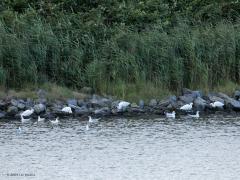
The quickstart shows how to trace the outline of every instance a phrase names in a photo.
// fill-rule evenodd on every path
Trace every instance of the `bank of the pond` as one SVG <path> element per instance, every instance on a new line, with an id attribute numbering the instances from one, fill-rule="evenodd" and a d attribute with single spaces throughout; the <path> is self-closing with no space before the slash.
<path id="1" fill-rule="evenodd" d="M 63 100 L 55 99 L 48 99 L 47 96 L 48 93 L 44 90 L 40 90 L 36 91 L 36 98 L 18 98 L 13 96 L 9 97 L 3 97 L 0 101 L 0 119 L 20 119 L 20 114 L 25 110 L 33 108 L 34 112 L 31 116 L 36 119 L 38 115 L 50 119 L 57 117 L 63 118 L 72 117 L 85 117 L 90 115 L 95 117 L 122 116 L 157 115 L 164 116 L 166 112 L 176 111 L 177 115 L 193 113 L 200 110 L 200 114 L 209 114 L 218 112 L 223 113 L 234 113 L 240 111 L 240 103 L 239 99 L 240 95 L 240 91 L 234 91 L 232 97 L 220 92 L 214 93 L 203 94 L 203 92 L 198 90 L 192 90 L 184 88 L 179 96 L 172 95 L 161 99 L 156 98 L 149 101 L 139 100 L 139 102 L 131 102 L 127 108 L 119 109 L 118 106 L 122 99 L 114 98 L 110 96 L 102 96 L 91 93 L 90 89 L 86 89 L 85 93 L 77 94 L 80 96 L 73 96 L 76 98 L 68 98 Z M 180 110 L 180 107 L 193 102 L 192 110 L 188 111 Z M 213 107 L 210 103 L 219 102 L 225 105 L 222 107 Z M 67 113 L 62 111 L 62 108 L 69 106 L 72 110 L 72 113 Z"/>

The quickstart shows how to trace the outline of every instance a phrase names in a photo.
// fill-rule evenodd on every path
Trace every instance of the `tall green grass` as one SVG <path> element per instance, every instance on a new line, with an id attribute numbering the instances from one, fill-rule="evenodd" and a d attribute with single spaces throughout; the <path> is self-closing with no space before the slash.
<path id="1" fill-rule="evenodd" d="M 80 88 L 84 86 L 91 86 L 99 92 L 104 93 L 116 94 L 121 97 L 129 97 L 128 92 L 134 93 L 132 89 L 137 93 L 149 96 L 156 93 L 159 89 L 167 89 L 171 91 L 177 91 L 184 87 L 194 88 L 213 89 L 220 86 L 226 82 L 230 81 L 237 84 L 240 83 L 240 23 L 231 24 L 231 22 L 223 21 L 215 25 L 207 24 L 195 25 L 190 25 L 183 20 L 178 22 L 174 27 L 167 29 L 162 28 L 159 23 L 150 29 L 141 32 L 137 32 L 126 26 L 122 25 L 110 27 L 100 24 L 92 25 L 88 27 L 79 20 L 77 15 L 59 16 L 58 20 L 52 22 L 48 22 L 40 18 L 33 12 L 30 11 L 25 14 L 20 15 L 10 14 L 1 18 L 0 23 L 0 85 L 9 88 L 22 88 L 30 84 L 37 85 L 52 82 L 65 86 L 75 88 Z"/>

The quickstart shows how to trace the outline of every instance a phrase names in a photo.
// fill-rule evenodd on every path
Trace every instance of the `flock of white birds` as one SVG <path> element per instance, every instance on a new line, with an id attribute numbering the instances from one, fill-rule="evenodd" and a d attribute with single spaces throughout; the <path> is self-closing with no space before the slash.
<path id="1" fill-rule="evenodd" d="M 23 123 L 25 123 L 31 120 L 31 118 L 26 118 L 24 117 L 29 117 L 34 113 L 34 109 L 32 108 L 27 110 L 26 110 L 20 114 L 22 124 Z M 117 108 L 118 111 L 124 111 L 130 104 L 131 103 L 124 101 L 122 101 L 118 103 Z M 192 110 L 193 106 L 193 103 L 188 103 L 190 104 L 186 104 L 181 107 L 180 106 L 180 110 L 188 112 Z M 89 118 L 88 122 L 86 126 L 86 130 L 89 130 L 90 125 L 94 123 L 96 123 L 101 119 L 94 119 L 90 116 L 87 117 Z M 214 101 L 216 102 L 210 103 L 210 105 L 211 107 L 216 108 L 223 108 L 224 104 L 223 103 L 219 101 Z M 165 114 L 167 118 L 175 118 L 177 112 L 173 111 L 171 113 L 167 112 Z M 72 114 L 72 110 L 71 107 L 68 106 L 61 109 L 63 110 L 60 111 L 67 113 Z M 50 120 L 51 124 L 54 125 L 58 125 L 59 123 L 59 119 L 58 117 L 54 120 Z M 195 118 L 199 118 L 199 111 L 197 111 L 196 114 L 188 114 L 189 117 Z M 37 122 L 44 122 L 45 120 L 45 118 L 41 118 L 39 115 L 38 118 Z M 19 128 L 19 132 L 21 130 L 20 126 Z"/>
<path id="2" fill-rule="evenodd" d="M 181 107 L 180 106 L 180 110 L 185 111 L 187 112 L 192 110 L 193 106 L 193 103 L 188 103 L 190 104 L 186 104 Z M 224 105 L 225 104 L 219 101 L 214 101 L 216 102 L 210 103 L 210 105 L 211 107 L 216 108 L 223 108 Z M 170 113 L 165 113 L 166 117 L 169 118 L 175 118 L 176 114 L 176 113 L 177 112 L 173 111 Z M 198 118 L 200 117 L 199 112 L 200 111 L 196 111 L 196 114 L 188 114 L 188 116 L 194 118 Z"/>

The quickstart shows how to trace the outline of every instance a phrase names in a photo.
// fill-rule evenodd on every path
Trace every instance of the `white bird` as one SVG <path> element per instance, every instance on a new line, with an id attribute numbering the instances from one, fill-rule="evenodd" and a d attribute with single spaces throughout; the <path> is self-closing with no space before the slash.
<path id="1" fill-rule="evenodd" d="M 129 107 L 130 103 L 125 101 L 122 101 L 118 104 L 117 109 L 123 111 L 121 110 L 125 110 L 127 107 L 128 105 Z"/>
<path id="2" fill-rule="evenodd" d="M 87 123 L 86 127 L 86 131 L 90 130 L 89 129 L 89 125 Z"/>
<path id="3" fill-rule="evenodd" d="M 56 120 L 52 121 L 50 121 L 53 125 L 57 125 L 59 122 L 59 118 L 57 116 Z"/>
<path id="4" fill-rule="evenodd" d="M 94 119 L 90 116 L 87 116 L 89 117 L 89 123 L 96 123 L 102 118 Z"/>
<path id="5" fill-rule="evenodd" d="M 197 111 L 195 115 L 193 115 L 189 114 L 188 116 L 195 118 L 199 118 L 200 116 L 199 115 L 199 111 Z"/>
<path id="6" fill-rule="evenodd" d="M 172 113 L 165 113 L 166 117 L 169 118 L 175 118 L 175 114 L 176 114 L 174 110 Z"/>
<path id="7" fill-rule="evenodd" d="M 188 111 L 193 109 L 192 108 L 193 103 L 189 103 L 191 104 L 187 104 L 181 107 L 180 110 Z"/>
<path id="8" fill-rule="evenodd" d="M 27 110 L 26 110 L 19 115 L 24 116 L 26 116 L 24 117 L 32 115 L 34 111 L 34 109 L 32 108 Z"/>
<path id="9" fill-rule="evenodd" d="M 38 122 L 42 122 L 46 119 L 44 118 L 40 118 L 42 117 L 38 116 Z"/>
<path id="10" fill-rule="evenodd" d="M 31 118 L 25 119 L 21 114 L 21 122 L 24 123 L 28 123 L 26 122 L 30 121 Z"/>
<path id="11" fill-rule="evenodd" d="M 18 127 L 17 132 L 17 133 L 21 133 L 22 131 L 21 127 Z"/>
<path id="12" fill-rule="evenodd" d="M 72 110 L 71 107 L 64 107 L 64 109 L 63 107 L 61 111 L 71 114 L 72 114 Z"/>
<path id="13" fill-rule="evenodd" d="M 217 107 L 222 108 L 224 105 L 225 104 L 219 101 L 215 101 L 214 103 L 210 103 L 210 106 L 215 107 L 213 108 Z"/>

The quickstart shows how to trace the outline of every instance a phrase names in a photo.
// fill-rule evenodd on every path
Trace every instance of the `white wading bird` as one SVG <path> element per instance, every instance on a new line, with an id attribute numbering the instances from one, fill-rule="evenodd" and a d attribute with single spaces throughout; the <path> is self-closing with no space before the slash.
<path id="1" fill-rule="evenodd" d="M 31 109 L 27 110 L 26 110 L 19 115 L 26 117 L 27 116 L 31 116 L 33 114 L 34 110 L 32 107 Z"/>
<path id="2" fill-rule="evenodd" d="M 89 123 L 96 123 L 102 118 L 94 119 L 90 116 L 88 116 L 89 120 Z"/>
<path id="3" fill-rule="evenodd" d="M 130 104 L 131 103 L 124 101 L 122 101 L 118 104 L 117 109 L 121 111 L 122 111 L 126 109 Z"/>
<path id="4" fill-rule="evenodd" d="M 61 111 L 64 112 L 71 114 L 72 114 L 72 110 L 71 107 L 64 107 L 64 109 L 63 107 Z"/>
<path id="5" fill-rule="evenodd" d="M 210 106 L 214 107 L 215 109 L 215 107 L 222 108 L 224 105 L 225 104 L 219 101 L 215 101 L 214 103 L 210 103 Z"/>
<path id="6" fill-rule="evenodd" d="M 192 108 L 193 103 L 189 103 L 191 104 L 187 104 L 181 107 L 180 110 L 188 111 L 193 109 Z"/>
<path id="7" fill-rule="evenodd" d="M 193 115 L 189 114 L 188 116 L 195 118 L 199 118 L 200 116 L 199 115 L 199 111 L 197 111 L 196 114 Z"/>
<path id="8" fill-rule="evenodd" d="M 52 121 L 50 121 L 53 125 L 57 125 L 59 122 L 59 118 L 57 116 L 56 120 Z"/>
<path id="9" fill-rule="evenodd" d="M 176 114 L 174 110 L 172 113 L 165 113 L 166 117 L 169 118 L 175 118 L 175 114 Z"/>
<path id="10" fill-rule="evenodd" d="M 42 122 L 46 119 L 44 118 L 40 118 L 42 117 L 38 116 L 38 122 Z"/>

